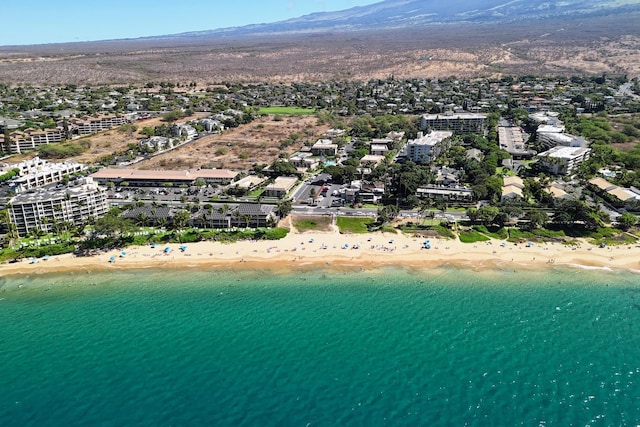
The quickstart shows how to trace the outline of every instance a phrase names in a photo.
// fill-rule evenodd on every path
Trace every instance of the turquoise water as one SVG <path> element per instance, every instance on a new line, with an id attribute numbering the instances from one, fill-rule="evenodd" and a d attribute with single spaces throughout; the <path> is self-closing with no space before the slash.
<path id="1" fill-rule="evenodd" d="M 557 269 L 551 272 L 478 272 L 450 269 L 421 272 L 390 269 L 372 272 L 336 273 L 303 270 L 286 276 L 257 272 L 157 271 L 43 276 L 0 279 L 0 426 L 175 426 L 198 425 L 225 426 L 623 426 L 640 424 L 640 281 L 636 274 Z"/>

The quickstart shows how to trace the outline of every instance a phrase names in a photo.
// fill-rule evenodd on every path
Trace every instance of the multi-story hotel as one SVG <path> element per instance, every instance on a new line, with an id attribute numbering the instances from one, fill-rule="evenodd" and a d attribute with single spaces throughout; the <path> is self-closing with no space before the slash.
<path id="1" fill-rule="evenodd" d="M 79 118 L 75 118 L 69 119 L 68 124 L 70 131 L 75 134 L 82 135 L 90 134 L 104 130 L 110 129 L 114 127 L 121 126 L 130 122 L 128 118 L 124 116 L 106 115 L 101 115 L 96 117 L 86 116 Z"/>
<path id="2" fill-rule="evenodd" d="M 10 183 L 11 188 L 18 193 L 62 181 L 64 177 L 86 170 L 87 166 L 83 164 L 72 162 L 68 162 L 52 163 L 36 157 L 34 159 L 25 161 L 15 166 L 19 171 L 19 176 Z"/>
<path id="3" fill-rule="evenodd" d="M 4 135 L 0 133 L 0 146 L 3 152 L 10 154 L 19 154 L 27 151 L 36 149 L 39 145 L 62 142 L 66 139 L 65 131 L 61 128 L 56 128 L 54 129 L 47 129 L 43 130 L 29 129 L 21 132 L 17 131 L 13 132 L 9 135 L 9 144 L 6 144 Z"/>
<path id="4" fill-rule="evenodd" d="M 86 223 L 89 218 L 98 218 L 107 213 L 108 207 L 106 189 L 97 185 L 91 178 L 83 178 L 75 185 L 59 189 L 41 189 L 17 195 L 10 200 L 8 207 L 10 222 L 16 226 L 16 230 L 19 236 L 24 237 L 32 230 L 37 228 L 47 231 L 52 231 L 55 223 L 64 222 L 70 222 L 77 225 Z"/>
<path id="5" fill-rule="evenodd" d="M 546 170 L 556 175 L 569 175 L 575 171 L 584 161 L 588 159 L 591 149 L 583 147 L 570 147 L 558 146 L 537 155 L 540 165 Z"/>
<path id="6" fill-rule="evenodd" d="M 433 161 L 451 146 L 451 138 L 454 134 L 449 131 L 435 131 L 423 136 L 420 132 L 418 138 L 407 142 L 404 155 L 408 159 L 419 164 L 427 164 Z"/>
<path id="7" fill-rule="evenodd" d="M 475 113 L 459 113 L 447 112 L 443 114 L 429 114 L 421 116 L 420 122 L 420 126 L 423 131 L 451 131 L 458 134 L 482 133 L 486 115 Z"/>

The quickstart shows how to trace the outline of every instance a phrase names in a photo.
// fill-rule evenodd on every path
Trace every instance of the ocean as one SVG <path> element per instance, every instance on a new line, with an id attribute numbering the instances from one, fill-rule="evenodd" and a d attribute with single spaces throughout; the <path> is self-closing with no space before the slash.
<path id="1" fill-rule="evenodd" d="M 154 270 L 5 277 L 0 280 L 0 426 L 532 426 L 640 426 L 640 282 L 638 274 L 597 270 L 565 269 L 478 271 L 443 268 L 421 271 L 392 268 L 370 271 L 297 270 L 285 275 L 261 271 Z"/>

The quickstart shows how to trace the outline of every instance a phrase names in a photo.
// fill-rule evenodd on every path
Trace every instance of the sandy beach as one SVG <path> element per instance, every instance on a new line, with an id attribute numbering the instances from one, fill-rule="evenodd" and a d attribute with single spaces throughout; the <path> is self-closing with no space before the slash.
<path id="1" fill-rule="evenodd" d="M 221 267 L 239 269 L 249 268 L 276 271 L 290 271 L 295 268 L 370 269 L 387 266 L 404 266 L 412 268 L 425 269 L 446 266 L 474 269 L 499 268 L 547 268 L 555 266 L 636 271 L 640 272 L 640 246 L 633 245 L 613 246 L 603 248 L 584 243 L 578 246 L 569 246 L 558 243 L 536 243 L 518 244 L 502 242 L 497 240 L 467 244 L 459 241 L 435 238 L 428 239 L 429 249 L 425 247 L 426 239 L 397 234 L 383 233 L 344 235 L 337 232 L 312 232 L 300 233 L 293 231 L 285 239 L 274 241 L 245 241 L 234 243 L 202 242 L 185 244 L 162 244 L 113 250 L 88 257 L 79 257 L 68 254 L 37 260 L 25 259 L 19 262 L 0 265 L 1 275 L 26 274 L 42 274 L 55 272 L 133 269 L 144 268 L 210 268 Z"/>

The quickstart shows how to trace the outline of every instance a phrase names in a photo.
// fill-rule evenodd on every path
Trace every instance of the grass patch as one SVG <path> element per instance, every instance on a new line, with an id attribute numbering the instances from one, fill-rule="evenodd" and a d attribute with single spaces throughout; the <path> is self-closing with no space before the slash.
<path id="1" fill-rule="evenodd" d="M 473 229 L 467 230 L 459 232 L 459 238 L 462 243 L 471 243 L 482 242 L 490 240 L 490 238 L 483 234 Z"/>
<path id="2" fill-rule="evenodd" d="M 483 225 L 474 225 L 473 229 L 491 238 L 498 239 L 498 240 L 502 239 L 506 239 L 509 237 L 508 230 L 503 227 L 499 228 L 495 227 L 491 227 L 489 228 Z"/>
<path id="3" fill-rule="evenodd" d="M 388 226 L 382 226 L 380 229 L 380 231 L 388 233 L 397 233 L 397 231 L 394 227 Z"/>
<path id="4" fill-rule="evenodd" d="M 538 240 L 535 234 L 531 232 L 514 228 L 508 230 L 509 236 L 506 240 L 513 243 L 521 241 L 533 240 L 537 241 Z"/>
<path id="5" fill-rule="evenodd" d="M 376 222 L 371 218 L 363 218 L 341 217 L 337 217 L 337 225 L 341 234 L 363 234 L 368 232 L 368 225 Z"/>
<path id="6" fill-rule="evenodd" d="M 591 233 L 589 237 L 589 243 L 596 245 L 604 244 L 610 246 L 633 244 L 637 242 L 636 238 L 618 229 L 606 227 L 602 227 Z"/>
<path id="7" fill-rule="evenodd" d="M 316 113 L 316 110 L 307 108 L 293 107 L 278 106 L 274 107 L 263 107 L 258 110 L 258 114 L 263 115 L 280 115 L 299 116 L 312 115 Z"/>
<path id="8" fill-rule="evenodd" d="M 302 232 L 311 231 L 329 231 L 331 228 L 331 217 L 323 216 L 325 217 L 307 217 L 295 219 L 292 221 L 293 225 L 297 230 Z"/>

